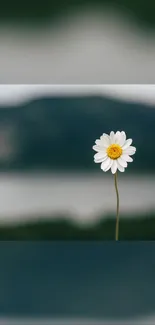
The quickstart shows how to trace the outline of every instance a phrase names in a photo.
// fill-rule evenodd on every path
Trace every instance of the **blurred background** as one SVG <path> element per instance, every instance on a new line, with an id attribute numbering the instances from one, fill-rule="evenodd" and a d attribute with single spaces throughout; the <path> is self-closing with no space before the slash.
<path id="1" fill-rule="evenodd" d="M 0 274 L 0 324 L 80 324 L 99 325 L 154 324 L 155 306 L 154 300 L 155 284 L 154 279 L 155 267 L 153 242 L 140 242 L 140 240 L 155 240 L 155 175 L 154 127 L 155 123 L 155 85 L 112 85 L 88 86 L 0 85 L 0 255 L 1 259 Z M 133 144 L 137 149 L 133 163 L 129 164 L 125 173 L 119 173 L 118 182 L 120 197 L 120 242 L 114 243 L 115 225 L 116 199 L 113 174 L 103 173 L 93 161 L 94 152 L 91 148 L 103 132 L 108 133 L 112 130 L 124 130 L 129 138 L 133 138 Z"/>
<path id="2" fill-rule="evenodd" d="M 120 234 L 120 239 L 155 240 L 155 205 L 154 201 L 155 179 L 154 175 L 155 169 L 154 133 L 155 117 L 155 86 L 117 85 L 86 86 L 18 85 L 0 85 L 0 213 L 0 239 L 70 239 L 75 240 L 80 239 L 93 240 L 114 239 L 116 204 L 116 195 L 114 185 L 114 178 L 112 174 L 101 172 L 100 165 L 95 164 L 93 160 L 95 152 L 91 149 L 95 142 L 104 132 L 109 134 L 111 130 L 125 130 L 128 138 L 132 138 L 137 150 L 133 163 L 129 164 L 125 173 L 119 173 L 118 186 L 119 186 L 121 219 Z"/>
<path id="3" fill-rule="evenodd" d="M 0 83 L 38 83 L 69 84 L 86 83 L 90 84 L 99 83 L 154 83 L 155 53 L 155 45 L 154 41 L 155 33 L 155 4 L 153 0 L 144 1 L 134 0 L 94 0 L 90 1 L 84 0 L 79 1 L 75 0 L 59 1 L 52 0 L 38 1 L 33 1 L 28 0 L 24 3 L 18 0 L 2 2 L 0 17 L 0 42 L 1 46 L 0 61 Z"/>

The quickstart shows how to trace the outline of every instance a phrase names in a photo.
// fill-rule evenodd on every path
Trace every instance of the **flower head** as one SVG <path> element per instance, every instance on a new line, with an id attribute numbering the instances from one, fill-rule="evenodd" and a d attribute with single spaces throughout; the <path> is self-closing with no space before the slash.
<path id="1" fill-rule="evenodd" d="M 126 135 L 124 131 L 117 131 L 115 134 L 112 130 L 109 135 L 108 135 L 104 133 L 103 134 L 99 139 L 95 141 L 95 146 L 94 144 L 93 149 L 97 152 L 94 156 L 94 162 L 97 163 L 101 163 L 101 169 L 105 172 L 109 170 L 111 167 L 111 171 L 114 175 L 116 173 L 117 169 L 121 172 L 124 172 L 128 162 L 132 162 L 133 160 L 130 156 L 136 153 L 136 148 L 132 146 L 131 147 L 132 141 L 132 139 L 130 139 L 126 140 Z"/>

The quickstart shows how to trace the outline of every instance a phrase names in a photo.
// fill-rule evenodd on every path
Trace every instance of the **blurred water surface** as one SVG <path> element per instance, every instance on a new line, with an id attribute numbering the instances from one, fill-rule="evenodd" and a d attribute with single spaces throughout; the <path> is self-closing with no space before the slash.
<path id="1" fill-rule="evenodd" d="M 37 219 L 45 216 L 50 218 L 54 217 L 59 213 L 78 222 L 94 221 L 101 214 L 107 216 L 107 213 L 115 214 L 116 205 L 116 201 L 113 175 L 101 173 L 97 174 L 72 174 L 62 173 L 58 174 L 50 173 L 45 174 L 37 173 L 13 174 L 1 173 L 0 180 L 0 222 L 21 221 L 25 221 L 25 219 Z M 121 214 L 128 213 L 132 218 L 132 213 L 150 211 L 155 209 L 154 193 L 155 193 L 155 175 L 129 175 L 120 173 L 118 179 L 119 184 L 120 202 Z"/>
<path id="2" fill-rule="evenodd" d="M 5 319 L 0 320 L 0 325 L 47 325 L 147 325 L 154 325 L 155 321 L 155 318 L 138 320 L 120 321 L 105 321 L 91 320 L 71 319 L 60 320 L 56 319 L 31 319 L 32 318 L 25 319 L 27 318 L 19 319 L 21 318 L 13 319 L 9 319 L 5 318 Z"/>
<path id="3" fill-rule="evenodd" d="M 94 242 L 40 242 L 22 242 L 0 242 L 0 254 L 1 258 L 0 277 L 0 319 L 4 318 L 4 324 L 8 324 L 5 318 L 19 319 L 24 320 L 24 318 L 34 320 L 61 320 L 61 324 L 65 324 L 66 320 L 70 320 L 69 325 L 71 325 L 71 320 L 77 325 L 77 320 L 86 321 L 82 324 L 88 324 L 87 320 L 90 320 L 90 324 L 96 320 L 101 323 L 111 325 L 109 321 L 116 321 L 117 325 L 119 320 L 121 325 L 131 324 L 135 324 L 143 320 L 142 324 L 149 324 L 149 321 L 154 320 L 155 310 L 154 296 L 155 288 L 154 276 L 155 270 L 154 250 L 155 246 L 153 242 L 147 243 L 126 243 Z"/>

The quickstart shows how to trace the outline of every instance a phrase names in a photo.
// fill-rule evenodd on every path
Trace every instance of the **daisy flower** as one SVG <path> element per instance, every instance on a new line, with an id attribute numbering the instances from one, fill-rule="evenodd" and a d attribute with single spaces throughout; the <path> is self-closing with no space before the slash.
<path id="1" fill-rule="evenodd" d="M 94 162 L 97 163 L 101 163 L 101 169 L 105 172 L 107 172 L 110 168 L 113 175 L 116 173 L 117 169 L 121 172 L 124 172 L 129 162 L 131 162 L 134 160 L 130 156 L 134 155 L 136 151 L 135 147 L 131 146 L 132 142 L 132 139 L 126 139 L 126 133 L 123 131 L 117 131 L 115 134 L 112 130 L 109 135 L 108 135 L 104 133 L 103 134 L 99 139 L 95 141 L 95 146 L 94 144 L 93 149 L 97 152 L 94 156 Z"/>
<path id="2" fill-rule="evenodd" d="M 117 184 L 117 168 L 120 172 L 124 172 L 129 162 L 131 162 L 134 160 L 130 156 L 134 155 L 136 151 L 135 147 L 131 146 L 132 142 L 132 139 L 126 139 L 126 133 L 123 131 L 117 131 L 115 134 L 112 130 L 109 135 L 108 135 L 104 133 L 103 134 L 99 139 L 95 141 L 95 146 L 94 144 L 93 149 L 97 152 L 94 156 L 94 162 L 97 163 L 101 163 L 101 169 L 105 172 L 107 172 L 110 168 L 113 175 L 114 173 L 115 187 L 117 199 L 116 226 L 115 237 L 116 241 L 118 240 L 119 230 L 119 196 Z"/>

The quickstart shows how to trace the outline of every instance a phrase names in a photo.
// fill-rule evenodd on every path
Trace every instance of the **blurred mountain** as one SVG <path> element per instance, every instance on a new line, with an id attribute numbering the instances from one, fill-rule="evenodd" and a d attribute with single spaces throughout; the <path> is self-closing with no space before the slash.
<path id="1" fill-rule="evenodd" d="M 36 99 L 21 105 L 8 108 L 4 107 L 0 107 L 0 130 L 6 128 L 6 130 L 11 130 L 10 135 L 10 141 L 14 147 L 14 158 L 7 161 L 0 159 L 0 167 L 8 169 L 29 169 L 34 168 L 80 170 L 89 170 L 93 169 L 97 171 L 98 169 L 93 160 L 94 151 L 92 149 L 94 142 L 103 132 L 108 133 L 112 130 L 123 130 L 127 133 L 127 137 L 134 139 L 133 143 L 137 148 L 134 164 L 130 164 L 130 170 L 143 171 L 141 170 L 151 171 L 155 171 L 155 156 L 154 143 L 155 133 L 154 129 L 155 123 L 155 108 L 146 105 L 126 102 L 98 96 L 85 96 L 83 97 L 52 97 Z"/>

